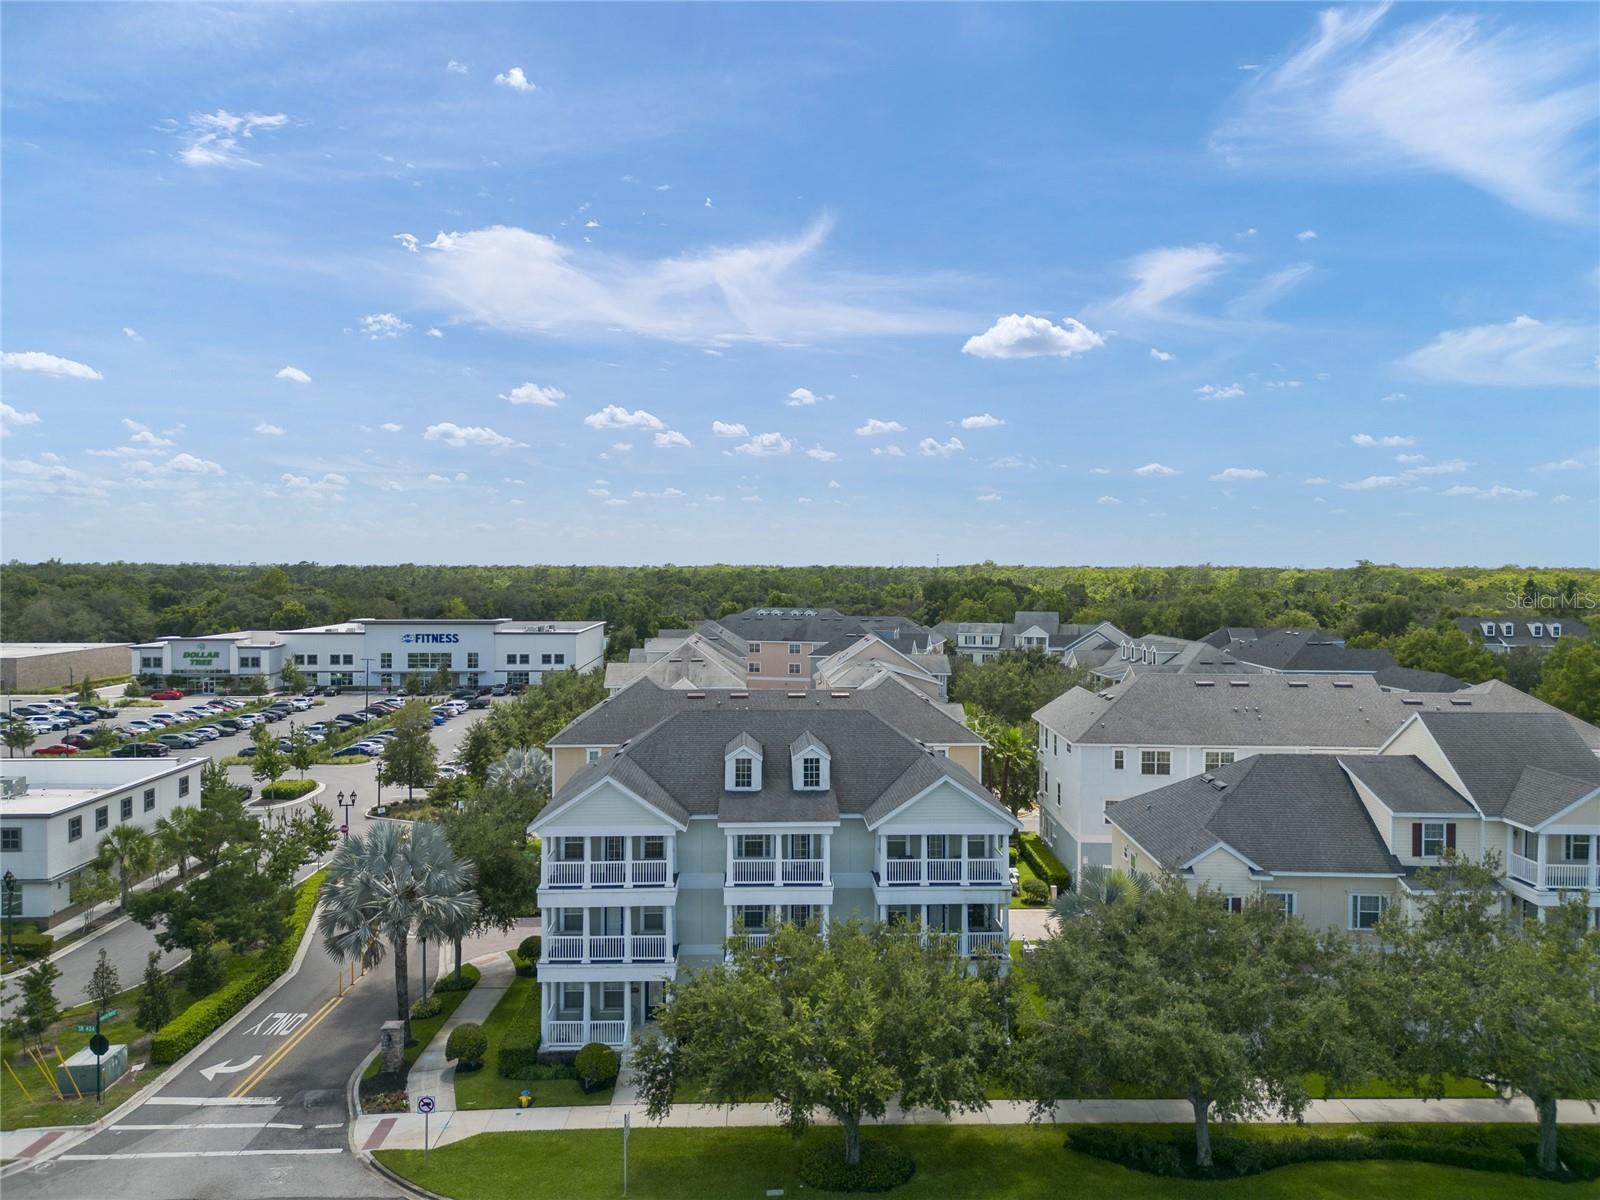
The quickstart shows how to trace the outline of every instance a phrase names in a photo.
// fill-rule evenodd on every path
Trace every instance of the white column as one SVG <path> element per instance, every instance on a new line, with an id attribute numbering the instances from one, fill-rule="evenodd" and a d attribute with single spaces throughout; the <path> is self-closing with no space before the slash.
<path id="1" fill-rule="evenodd" d="M 886 836 L 880 833 L 875 838 L 875 850 L 878 879 L 882 882 L 886 882 Z"/>
<path id="2" fill-rule="evenodd" d="M 630 835 L 624 835 L 624 871 L 623 882 L 625 887 L 632 885 L 632 851 L 634 838 Z"/>
<path id="3" fill-rule="evenodd" d="M 729 884 L 733 883 L 734 835 L 726 833 L 725 838 L 726 864 L 725 869 L 725 881 Z"/>
<path id="4" fill-rule="evenodd" d="M 676 878 L 677 872 L 676 847 L 676 834 L 669 834 L 665 836 L 668 874 L 667 883 L 670 886 Z"/>
<path id="5" fill-rule="evenodd" d="M 581 910 L 582 915 L 581 920 L 581 961 L 587 962 L 589 958 L 590 910 L 586 904 Z"/>
<path id="6" fill-rule="evenodd" d="M 586 1045 L 590 1040 L 591 1000 L 592 984 L 586 981 L 583 985 L 583 997 L 582 1018 L 583 1026 L 582 1039 Z"/>
<path id="7" fill-rule="evenodd" d="M 823 883 L 831 883 L 831 833 L 823 832 L 822 837 L 821 852 L 824 865 Z"/>
<path id="8" fill-rule="evenodd" d="M 668 958 L 673 957 L 675 941 L 675 906 L 669 905 L 664 908 L 664 927 L 666 943 L 666 954 Z"/>
<path id="9" fill-rule="evenodd" d="M 633 920 L 636 910 L 630 906 L 622 906 L 621 911 L 621 928 L 623 943 L 623 963 L 632 963 L 632 930 Z"/>

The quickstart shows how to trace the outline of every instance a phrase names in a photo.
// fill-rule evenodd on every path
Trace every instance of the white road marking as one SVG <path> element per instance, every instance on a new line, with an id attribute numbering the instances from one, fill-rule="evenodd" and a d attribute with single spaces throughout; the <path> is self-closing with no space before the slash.
<path id="1" fill-rule="evenodd" d="M 268 1014 L 253 1027 L 242 1032 L 247 1035 L 284 1037 L 307 1020 L 310 1014 L 306 1012 L 274 1012 Z"/>
<path id="2" fill-rule="evenodd" d="M 247 1149 L 239 1150 L 199 1151 L 192 1150 L 161 1152 L 132 1152 L 109 1154 L 65 1154 L 57 1156 L 55 1161 L 91 1161 L 158 1160 L 203 1158 L 342 1154 L 346 1152 L 342 1147 L 322 1148 Z"/>
<path id="3" fill-rule="evenodd" d="M 125 1123 L 112 1126 L 113 1131 L 211 1130 L 240 1129 L 276 1129 L 299 1130 L 304 1128 L 303 1124 L 265 1121 L 260 1122 L 184 1123 L 162 1124 L 135 1124 Z"/>
<path id="4" fill-rule="evenodd" d="M 217 1075 L 237 1073 L 245 1070 L 260 1060 L 261 1056 L 257 1054 L 237 1064 L 229 1060 L 206 1067 L 199 1070 L 203 1077 L 210 1083 Z"/>
<path id="5" fill-rule="evenodd" d="M 330 1123 L 315 1124 L 314 1128 L 320 1130 L 339 1129 L 344 1127 L 344 1122 L 334 1122 Z"/>
<path id="6" fill-rule="evenodd" d="M 212 1107 L 243 1106 L 250 1107 L 275 1106 L 279 1104 L 279 1099 L 271 1097 L 243 1097 L 239 1098 L 221 1097 L 193 1097 L 157 1096 L 145 1101 L 146 1106 Z"/>

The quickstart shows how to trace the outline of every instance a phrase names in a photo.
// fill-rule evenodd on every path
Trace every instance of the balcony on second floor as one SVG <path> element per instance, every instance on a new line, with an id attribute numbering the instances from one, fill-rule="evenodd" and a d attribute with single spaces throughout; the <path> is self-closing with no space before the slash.
<path id="1" fill-rule="evenodd" d="M 972 886 L 993 887 L 1004 886 L 1007 876 L 1006 836 L 990 834 L 958 835 L 927 834 L 923 835 L 889 835 L 878 838 L 877 881 L 881 886 Z"/>
<path id="2" fill-rule="evenodd" d="M 726 885 L 733 887 L 828 887 L 832 882 L 830 859 L 830 835 L 823 833 L 734 833 L 727 837 Z"/>
<path id="3" fill-rule="evenodd" d="M 588 908 L 568 907 L 543 909 L 541 920 L 546 933 L 542 936 L 540 964 L 545 965 L 664 963 L 676 956 L 675 914 L 670 906 Z"/>
<path id="4" fill-rule="evenodd" d="M 1597 862 L 1600 833 L 1564 833 L 1540 835 L 1535 833 L 1513 830 L 1508 834 L 1510 842 L 1506 859 L 1506 876 L 1536 889 L 1555 891 L 1600 891 L 1600 866 Z"/>
<path id="5" fill-rule="evenodd" d="M 550 838 L 545 843 L 541 871 L 541 888 L 665 888 L 675 883 L 677 879 L 675 838 L 671 835 L 606 835 L 585 837 L 567 836 Z"/>

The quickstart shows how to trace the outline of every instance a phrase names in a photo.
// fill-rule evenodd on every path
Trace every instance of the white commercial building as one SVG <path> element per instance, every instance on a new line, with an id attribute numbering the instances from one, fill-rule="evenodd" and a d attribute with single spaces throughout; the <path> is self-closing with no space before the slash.
<path id="1" fill-rule="evenodd" d="M 199 807 L 203 758 L 61 758 L 6 761 L 0 769 L 0 866 L 16 880 L 14 916 L 49 926 L 71 903 L 70 880 L 97 858 L 100 841 L 115 824 L 132 823 L 148 831 L 180 805 Z"/>
<path id="2" fill-rule="evenodd" d="M 257 676 L 274 685 L 289 663 L 315 684 L 386 689 L 398 688 L 414 673 L 431 679 L 441 668 L 449 672 L 453 686 L 538 683 L 545 672 L 594 669 L 603 662 L 606 640 L 603 621 L 522 621 L 498 618 L 450 620 L 365 619 L 285 631 L 245 631 L 193 637 L 166 637 L 131 647 L 133 673 L 175 682 L 186 690 L 205 693 L 235 687 Z"/>

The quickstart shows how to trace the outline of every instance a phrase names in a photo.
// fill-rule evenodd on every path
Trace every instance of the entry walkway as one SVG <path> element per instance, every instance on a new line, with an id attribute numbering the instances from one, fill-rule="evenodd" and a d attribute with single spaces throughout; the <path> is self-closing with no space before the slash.
<path id="1" fill-rule="evenodd" d="M 515 971 L 507 954 L 497 953 L 469 961 L 480 970 L 480 979 L 414 1062 L 407 1080 L 407 1092 L 413 1098 L 427 1094 L 435 1097 L 437 1113 L 454 1112 L 456 1108 L 454 1086 L 455 1066 L 446 1061 L 445 1050 L 450 1031 L 462 1023 L 484 1023 L 515 978 Z M 441 956 L 440 971 L 446 974 L 453 969 L 453 963 L 447 966 L 444 960 Z"/>
<path id="2" fill-rule="evenodd" d="M 1491 1099 L 1361 1099 L 1312 1101 L 1304 1117 L 1307 1125 L 1405 1122 L 1474 1123 L 1538 1121 L 1531 1102 L 1520 1098 L 1507 1104 Z M 465 1111 L 434 1115 L 428 1130 L 430 1146 L 447 1144 L 487 1132 L 585 1130 L 619 1128 L 626 1113 L 639 1128 L 650 1124 L 641 1105 L 608 1105 Z M 1056 1106 L 1054 1121 L 1065 1124 L 1122 1123 L 1192 1123 L 1192 1108 L 1187 1102 L 1174 1100 L 1063 1101 Z M 352 1132 L 352 1144 L 365 1150 L 422 1148 L 424 1124 L 420 1114 L 358 1117 Z M 774 1111 L 767 1105 L 743 1104 L 728 1108 L 700 1105 L 678 1105 L 660 1125 L 674 1128 L 697 1127 L 712 1128 L 778 1125 Z M 867 1124 L 1007 1125 L 1027 1123 L 1031 1105 L 1021 1101 L 995 1101 L 983 1110 L 946 1117 L 923 1109 L 903 1114 L 892 1110 L 886 1120 Z M 1561 1101 L 1559 1122 L 1574 1125 L 1600 1125 L 1600 1116 L 1584 1101 Z M 1259 1123 L 1283 1123 L 1268 1117 Z"/>

